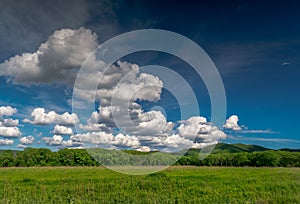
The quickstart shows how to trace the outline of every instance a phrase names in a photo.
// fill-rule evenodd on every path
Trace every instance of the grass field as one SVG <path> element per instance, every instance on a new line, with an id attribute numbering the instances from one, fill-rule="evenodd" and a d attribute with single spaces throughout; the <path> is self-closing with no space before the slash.
<path id="1" fill-rule="evenodd" d="M 1 203 L 300 203 L 300 168 L 232 168 L 210 167 L 172 167 L 158 173 L 141 176 L 135 176 L 120 174 L 101 167 L 46 167 L 42 168 L 0 168 L 0 199 Z"/>

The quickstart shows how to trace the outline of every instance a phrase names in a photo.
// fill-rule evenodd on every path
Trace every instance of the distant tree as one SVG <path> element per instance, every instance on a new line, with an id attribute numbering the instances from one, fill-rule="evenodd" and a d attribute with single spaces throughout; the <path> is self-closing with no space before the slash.
<path id="1" fill-rule="evenodd" d="M 6 167 L 15 166 L 15 158 L 14 153 L 10 150 L 6 150 L 1 154 L 0 155 L 0 163 L 1 161 L 0 165 L 3 167 Z"/>
<path id="2" fill-rule="evenodd" d="M 250 164 L 250 160 L 248 158 L 248 153 L 237 153 L 232 155 L 233 161 L 233 165 L 236 166 L 246 166 Z"/>
<path id="3" fill-rule="evenodd" d="M 255 154 L 256 166 L 272 166 L 270 167 L 278 166 L 279 164 L 280 159 L 278 155 L 273 151 L 265 151 L 263 152 L 258 152 Z"/>

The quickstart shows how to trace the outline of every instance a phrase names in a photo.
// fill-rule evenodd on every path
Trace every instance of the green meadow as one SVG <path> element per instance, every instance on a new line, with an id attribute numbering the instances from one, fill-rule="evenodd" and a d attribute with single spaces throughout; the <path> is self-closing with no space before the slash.
<path id="1" fill-rule="evenodd" d="M 114 172 L 103 167 L 32 167 L 26 168 L 20 167 L 0 168 L 0 196 L 1 203 L 261 203 L 300 203 L 300 168 L 289 168 L 221 167 L 203 167 L 181 166 L 174 166 L 163 171 L 152 174 L 139 176 L 127 175 Z"/>

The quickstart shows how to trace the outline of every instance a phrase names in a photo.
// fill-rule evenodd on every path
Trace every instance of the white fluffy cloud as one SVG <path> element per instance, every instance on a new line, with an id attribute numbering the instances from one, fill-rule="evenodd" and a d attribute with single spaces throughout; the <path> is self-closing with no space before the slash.
<path id="1" fill-rule="evenodd" d="M 167 133 L 171 132 L 174 126 L 175 125 L 171 122 L 167 122 L 167 121 L 165 117 L 160 111 L 155 111 L 143 112 L 139 110 L 138 111 L 137 119 L 133 121 L 135 122 L 139 121 L 138 122 L 133 133 L 137 135 L 155 135 Z"/>
<path id="2" fill-rule="evenodd" d="M 61 125 L 65 125 L 67 126 L 74 125 L 79 122 L 78 117 L 75 113 L 70 114 L 67 112 L 66 112 L 62 114 L 57 114 L 56 112 L 52 111 L 46 113 L 44 108 L 36 108 L 32 111 L 31 116 L 33 119 L 34 120 L 24 119 L 24 122 L 27 122 L 32 124 L 41 125 L 47 125 L 53 123 L 57 123 Z"/>
<path id="3" fill-rule="evenodd" d="M 181 121 L 182 124 L 178 127 L 178 131 L 179 135 L 185 138 L 193 140 L 196 142 L 203 143 L 209 143 L 218 141 L 218 140 L 226 138 L 226 134 L 215 126 L 210 123 L 207 122 L 206 118 L 197 116 L 198 117 L 192 117 L 185 121 Z"/>
<path id="4" fill-rule="evenodd" d="M 163 84 L 158 77 L 148 74 L 144 73 L 140 73 L 140 75 L 137 74 L 139 73 L 133 73 L 136 74 L 134 77 L 135 78 L 126 76 L 126 78 L 123 78 L 121 82 L 117 82 L 117 84 L 112 91 L 113 97 L 114 95 L 114 100 L 127 101 L 133 100 L 134 101 L 138 99 L 140 100 L 155 101 L 159 99 L 160 99 L 161 90 L 163 86 Z M 131 65 L 134 66 L 138 66 L 136 65 Z"/>
<path id="5" fill-rule="evenodd" d="M 115 135 L 108 131 L 95 131 L 79 134 L 73 134 L 66 140 L 60 135 L 55 135 L 52 137 L 48 137 L 42 138 L 48 146 L 56 146 L 59 148 L 81 148 L 88 146 L 107 148 L 129 148 L 145 152 L 153 150 L 159 150 L 168 152 L 172 152 L 190 148 L 202 148 L 209 145 L 216 144 L 218 140 L 226 138 L 226 134 L 210 123 L 207 122 L 206 118 L 202 117 L 193 117 L 180 122 L 180 126 L 174 131 L 178 133 L 165 133 L 150 135 L 140 135 L 136 134 L 128 135 L 118 133 Z M 90 119 L 91 124 L 98 124 L 93 122 L 98 122 L 98 117 L 93 113 Z"/>
<path id="6" fill-rule="evenodd" d="M 238 123 L 239 119 L 237 115 L 233 115 L 229 117 L 226 121 L 223 127 L 226 129 L 237 131 L 243 130 L 242 129 L 239 125 Z"/>
<path id="7" fill-rule="evenodd" d="M 182 124 L 178 127 L 179 134 L 183 137 L 189 138 L 193 139 L 198 135 L 199 131 L 207 126 L 207 122 L 206 118 L 202 117 L 192 117 L 185 121 L 181 121 Z"/>
<path id="8" fill-rule="evenodd" d="M 55 135 L 52 137 L 44 137 L 43 140 L 47 145 L 52 146 L 56 146 L 59 148 L 81 148 L 86 144 L 91 144 L 95 145 L 99 147 L 120 148 L 123 147 L 136 148 L 140 147 L 140 144 L 137 137 L 133 136 L 124 135 L 120 133 L 115 136 L 109 133 L 101 132 L 93 132 L 89 133 L 79 134 L 72 135 L 71 134 L 70 139 L 66 140 L 65 141 L 61 135 Z"/>
<path id="9" fill-rule="evenodd" d="M 27 147 L 28 146 L 21 144 L 19 144 L 15 147 L 23 149 Z"/>
<path id="10" fill-rule="evenodd" d="M 48 39 L 45 43 L 41 44 L 37 51 L 33 53 L 25 53 L 10 58 L 0 65 L 0 76 L 7 76 L 15 83 L 25 84 L 40 83 L 62 83 L 73 84 L 78 69 L 83 62 L 98 45 L 97 37 L 90 29 L 80 28 L 76 30 L 68 29 L 63 29 L 55 31 Z"/>
<path id="11" fill-rule="evenodd" d="M 187 149 L 191 147 L 193 143 L 193 141 L 187 139 L 177 134 L 171 134 L 173 135 L 168 135 L 161 137 L 154 137 L 151 142 L 152 142 L 152 144 L 151 146 L 164 148 L 163 149 L 163 151 L 181 151 L 179 150 Z"/>
<path id="12" fill-rule="evenodd" d="M 56 125 L 54 128 L 53 133 L 57 135 L 72 135 L 73 133 L 73 132 L 72 128 L 64 126 Z"/>
<path id="13" fill-rule="evenodd" d="M 73 141 L 88 144 L 111 144 L 114 137 L 111 133 L 108 134 L 104 132 L 88 132 L 90 133 L 78 134 L 70 136 L 70 139 Z"/>
<path id="14" fill-rule="evenodd" d="M 66 140 L 60 135 L 54 135 L 51 137 L 44 137 L 43 140 L 48 146 L 56 146 L 58 148 L 82 148 L 82 144 L 76 141 L 70 140 L 71 139 Z"/>
<path id="15" fill-rule="evenodd" d="M 93 132 L 89 133 L 72 135 L 70 138 L 72 141 L 86 144 L 105 145 L 110 145 L 128 147 L 134 148 L 139 147 L 140 144 L 137 137 L 133 136 L 124 135 L 120 133 L 115 136 L 114 135 L 110 133 L 100 132 Z"/>
<path id="16" fill-rule="evenodd" d="M 146 146 L 142 146 L 138 148 L 135 150 L 142 152 L 150 152 L 151 151 L 150 147 Z"/>
<path id="17" fill-rule="evenodd" d="M 35 140 L 33 136 L 27 136 L 25 137 L 21 137 L 19 140 L 20 144 L 24 145 L 33 144 L 34 140 Z"/>
<path id="18" fill-rule="evenodd" d="M 89 123 L 85 125 L 80 124 L 80 129 L 88 131 L 98 131 L 111 132 L 111 129 L 106 126 L 105 124 L 93 123 Z"/>
<path id="19" fill-rule="evenodd" d="M 138 65 L 119 61 L 107 70 L 107 66 L 104 62 L 97 60 L 93 54 L 85 64 L 89 69 L 82 69 L 80 75 L 77 76 L 76 86 L 74 89 L 74 97 L 92 102 L 96 99 L 101 101 L 101 107 L 112 106 L 112 98 L 117 105 L 127 104 L 124 102 L 133 102 L 138 99 L 141 100 L 156 101 L 160 99 L 160 97 L 163 85 L 162 81 L 156 76 L 140 72 L 140 69 Z M 95 84 L 98 85 L 97 90 L 94 92 Z"/>
<path id="20" fill-rule="evenodd" d="M 172 132 L 179 132 L 177 133 L 165 132 L 166 123 L 159 124 L 159 122 L 154 125 L 147 125 L 147 123 L 139 122 L 138 125 L 138 129 L 144 129 L 144 130 L 139 133 L 147 133 L 143 131 L 148 131 L 149 135 L 143 134 L 139 134 L 135 131 L 131 136 L 122 134 L 113 135 L 112 133 L 102 131 L 98 132 L 90 132 L 82 134 L 71 135 L 69 140 L 87 145 L 112 148 L 112 146 L 121 147 L 129 147 L 141 151 L 160 150 L 169 152 L 170 151 L 178 151 L 192 147 L 193 148 L 201 148 L 209 145 L 216 144 L 218 140 L 226 138 L 226 134 L 210 123 L 207 122 L 206 118 L 202 117 L 193 117 L 186 120 L 182 121 L 179 127 Z M 98 116 L 95 112 L 88 121 L 98 122 Z M 150 117 L 156 117 L 158 111 L 154 111 L 155 114 Z M 148 119 L 154 123 L 156 120 L 152 118 Z M 145 124 L 145 127 L 140 126 L 140 124 Z M 173 129 L 173 123 L 172 126 L 168 129 Z M 152 127 L 154 130 L 149 131 Z M 146 113 L 152 113 L 151 111 Z M 138 118 L 144 118 L 136 116 Z"/>
<path id="21" fill-rule="evenodd" d="M 0 109 L 0 118 L 2 118 L 4 116 L 10 116 L 16 113 L 17 111 L 17 109 L 13 108 L 10 106 L 1 106 Z"/>
<path id="22" fill-rule="evenodd" d="M 90 126 L 90 130 L 92 130 L 92 127 L 97 128 L 95 124 L 99 123 L 102 125 L 97 127 L 103 130 L 108 130 L 108 127 L 116 127 L 115 121 L 117 117 L 118 122 L 118 126 L 122 127 L 123 131 L 124 131 L 128 134 L 133 135 L 156 135 L 171 132 L 174 126 L 173 122 L 168 122 L 163 114 L 159 111 L 154 111 L 144 112 L 138 105 L 138 108 L 134 109 L 127 110 L 127 115 L 130 120 L 124 119 L 125 113 L 120 110 L 122 107 L 107 106 L 99 108 L 99 113 L 95 112 L 93 113 L 87 123 L 89 126 L 81 126 L 87 130 Z"/>
<path id="23" fill-rule="evenodd" d="M 122 146 L 134 148 L 139 147 L 140 144 L 137 137 L 136 136 L 132 136 L 124 135 L 120 133 L 118 134 L 114 137 L 114 138 L 112 142 L 112 144 L 118 146 Z"/>
<path id="24" fill-rule="evenodd" d="M 13 119 L 9 118 L 7 119 L 3 119 L 2 122 L 0 118 L 0 126 L 5 127 L 15 127 L 19 125 L 19 120 L 17 119 Z"/>
<path id="25" fill-rule="evenodd" d="M 63 141 L 63 137 L 60 135 L 55 135 L 52 137 L 44 137 L 43 139 L 47 145 L 52 146 L 57 146 L 61 145 Z"/>
<path id="26" fill-rule="evenodd" d="M 0 136 L 7 137 L 18 137 L 22 134 L 17 126 L 19 125 L 19 121 L 18 119 L 6 118 L 2 118 L 6 116 L 7 117 L 11 116 L 17 112 L 17 109 L 13 108 L 9 106 L 1 106 L 0 109 Z"/>
<path id="27" fill-rule="evenodd" d="M 0 145 L 13 145 L 14 143 L 14 141 L 13 140 L 5 139 L 0 139 Z"/>

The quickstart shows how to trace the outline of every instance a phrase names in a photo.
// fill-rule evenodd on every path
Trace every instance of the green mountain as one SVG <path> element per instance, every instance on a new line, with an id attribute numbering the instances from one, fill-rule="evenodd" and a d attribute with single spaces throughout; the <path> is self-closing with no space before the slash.
<path id="1" fill-rule="evenodd" d="M 256 145 L 251 145 L 239 143 L 235 144 L 219 143 L 215 146 L 215 147 L 212 153 L 214 154 L 221 153 L 230 153 L 249 152 L 257 152 L 269 150 L 273 150 L 262 146 Z M 282 149 L 274 150 L 276 151 L 296 152 L 300 152 L 300 149 L 296 149 L 282 148 Z M 200 149 L 192 149 L 188 151 L 186 155 L 194 155 L 197 153 L 199 153 Z"/>
<path id="2" fill-rule="evenodd" d="M 255 145 L 250 145 L 238 143 L 236 144 L 232 144 L 221 143 L 217 144 L 213 152 L 214 153 L 232 153 L 247 152 L 251 152 L 262 151 L 271 150 L 269 149 L 261 146 Z"/>
<path id="3" fill-rule="evenodd" d="M 233 144 L 219 143 L 215 146 L 215 147 L 212 153 L 214 154 L 223 153 L 230 153 L 249 152 L 253 152 L 271 150 L 269 149 L 261 146 L 255 145 L 240 144 L 242 143 Z M 200 149 L 190 149 L 184 154 L 187 156 L 191 156 L 198 155 L 200 151 Z"/>

